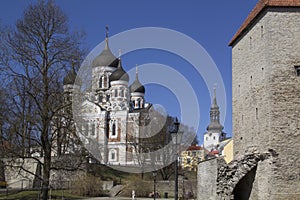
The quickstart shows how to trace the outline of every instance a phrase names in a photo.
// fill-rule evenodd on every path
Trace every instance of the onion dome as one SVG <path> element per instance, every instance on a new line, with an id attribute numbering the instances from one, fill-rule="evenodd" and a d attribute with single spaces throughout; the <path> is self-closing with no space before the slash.
<path id="1" fill-rule="evenodd" d="M 136 77 L 135 81 L 131 84 L 129 88 L 131 93 L 137 92 L 141 93 L 145 93 L 145 88 L 140 82 L 138 78 L 138 69 L 136 66 Z"/>
<path id="2" fill-rule="evenodd" d="M 109 47 L 108 42 L 108 29 L 106 26 L 106 43 L 105 47 L 101 53 L 97 56 L 95 58 L 92 63 L 92 67 L 102 66 L 117 67 L 118 65 L 118 59 L 114 56 Z"/>
<path id="3" fill-rule="evenodd" d="M 121 80 L 124 81 L 129 82 L 129 76 L 123 68 L 121 63 L 121 59 L 119 59 L 118 66 L 118 68 L 109 76 L 109 80 L 110 82 L 115 81 Z"/>
<path id="4" fill-rule="evenodd" d="M 63 81 L 63 85 L 79 85 L 80 87 L 81 83 L 81 79 L 78 77 L 76 82 L 76 79 L 77 75 L 75 71 L 74 70 L 70 70 L 66 76 L 64 77 Z"/>

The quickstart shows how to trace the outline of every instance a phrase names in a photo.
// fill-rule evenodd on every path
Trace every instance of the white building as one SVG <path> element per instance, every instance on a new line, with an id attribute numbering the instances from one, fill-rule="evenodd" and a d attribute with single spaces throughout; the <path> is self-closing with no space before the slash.
<path id="1" fill-rule="evenodd" d="M 77 94 L 80 104 L 78 110 L 78 116 L 81 120 L 75 120 L 76 124 L 76 131 L 87 148 L 102 163 L 114 165 L 123 165 L 134 164 L 135 160 L 134 155 L 135 150 L 135 145 L 138 141 L 139 136 L 144 114 L 147 115 L 151 104 L 147 103 L 144 98 L 145 92 L 145 87 L 139 82 L 137 69 L 135 80 L 129 87 L 129 77 L 122 67 L 121 58 L 116 58 L 112 53 L 108 44 L 108 38 L 106 35 L 106 45 L 102 52 L 92 61 L 92 82 L 91 87 L 83 92 L 81 91 L 81 81 L 76 80 L 76 73 L 72 70 L 63 80 L 64 85 L 65 101 L 70 102 Z"/>
<path id="2" fill-rule="evenodd" d="M 204 133 L 204 148 L 208 150 L 208 151 L 217 150 L 219 146 L 221 141 L 223 141 L 226 137 L 226 133 L 222 131 L 224 127 L 220 124 L 220 114 L 219 107 L 217 104 L 216 93 L 216 89 L 214 89 L 214 95 L 212 105 L 210 111 L 210 123 L 207 128 L 207 132 Z"/>

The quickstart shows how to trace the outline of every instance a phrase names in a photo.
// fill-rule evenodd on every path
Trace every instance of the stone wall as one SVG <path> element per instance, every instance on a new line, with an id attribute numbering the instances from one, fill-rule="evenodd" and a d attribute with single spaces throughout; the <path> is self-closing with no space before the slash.
<path id="1" fill-rule="evenodd" d="M 181 197 L 183 193 L 188 193 L 195 197 L 197 192 L 197 181 L 195 180 L 185 180 L 181 178 L 183 177 L 179 177 L 178 184 L 178 193 L 179 197 Z M 173 181 L 157 181 L 157 190 L 161 196 L 162 197 L 164 197 L 164 194 L 167 193 L 169 197 L 174 197 L 175 182 Z M 150 183 L 148 184 L 154 184 L 152 183 L 154 182 Z"/>
<path id="2" fill-rule="evenodd" d="M 293 199 L 300 194 L 300 164 L 299 160 L 300 138 L 300 77 L 296 75 L 294 67 L 300 65 L 300 8 L 269 8 L 264 11 L 243 36 L 233 47 L 232 52 L 232 89 L 234 148 L 234 153 L 235 159 L 256 149 L 259 152 L 266 152 L 271 149 L 278 154 L 271 163 L 265 162 L 260 162 L 257 167 L 254 183 L 250 199 Z"/>
<path id="3" fill-rule="evenodd" d="M 214 200 L 216 199 L 217 179 L 218 169 L 218 165 L 219 159 L 210 159 L 212 160 L 207 160 L 200 163 L 199 163 L 198 167 L 197 180 L 197 199 L 200 200 Z"/>
<path id="4" fill-rule="evenodd" d="M 276 154 L 267 152 L 269 153 L 251 153 L 247 154 L 240 158 L 235 160 L 228 165 L 226 163 L 222 158 L 219 158 L 218 167 L 217 183 L 217 187 L 216 191 L 217 197 L 216 199 L 224 200 L 239 199 L 239 200 L 244 199 L 249 199 L 252 191 L 255 188 L 254 181 L 256 177 L 256 173 L 259 162 L 263 162 L 268 159 L 272 156 L 277 156 Z M 252 198 L 257 200 L 257 196 L 254 198 L 252 193 Z"/>

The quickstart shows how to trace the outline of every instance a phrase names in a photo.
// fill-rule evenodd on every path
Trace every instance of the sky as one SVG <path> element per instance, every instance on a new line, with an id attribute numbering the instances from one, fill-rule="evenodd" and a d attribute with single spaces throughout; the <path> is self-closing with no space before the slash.
<path id="1" fill-rule="evenodd" d="M 122 55 L 123 69 L 133 71 L 137 63 L 141 68 L 140 80 L 142 84 L 146 73 L 141 69 L 152 69 L 157 73 L 161 73 L 154 70 L 156 66 L 169 67 L 180 73 L 191 86 L 198 102 L 199 113 L 192 103 L 186 110 L 176 93 L 169 88 L 158 84 L 146 84 L 146 100 L 163 108 L 170 116 L 182 116 L 182 108 L 188 116 L 200 119 L 197 129 L 197 134 L 200 145 L 203 141 L 203 135 L 209 122 L 209 112 L 213 87 L 216 87 L 218 103 L 221 111 L 221 121 L 228 136 L 232 136 L 231 85 L 231 49 L 228 45 L 230 40 L 259 0 L 211 0 L 207 1 L 199 0 L 180 1 L 176 0 L 153 0 L 149 1 L 133 0 L 111 0 L 107 1 L 101 0 L 57 0 L 56 2 L 68 17 L 70 28 L 75 31 L 84 31 L 86 35 L 82 45 L 90 52 L 105 39 L 105 27 L 109 26 L 109 35 L 112 39 L 129 30 L 139 30 L 146 27 L 157 27 L 171 32 L 184 34 L 185 37 L 197 42 L 209 56 L 214 63 L 224 85 L 224 92 L 221 85 L 206 84 L 207 77 L 203 77 L 189 61 L 177 55 L 173 52 L 169 52 L 159 49 L 148 48 L 129 52 Z M 1 25 L 13 26 L 17 19 L 21 18 L 24 10 L 30 3 L 37 2 L 34 0 L 0 0 L 0 21 Z M 117 50 L 124 48 L 121 44 L 112 43 L 110 47 L 117 57 Z M 178 91 L 186 90 L 178 79 L 171 79 L 176 84 Z M 191 48 L 190 52 L 186 50 L 188 54 L 202 55 L 199 49 Z M 186 44 L 180 44 L 176 45 L 176 41 L 171 41 L 177 49 Z M 189 96 L 185 97 L 183 104 L 189 104 Z M 130 82 L 134 82 L 134 73 L 130 73 Z M 165 77 L 172 76 L 168 71 Z M 202 65 L 203 69 L 210 66 Z M 161 38 L 167 40 L 167 36 Z M 216 77 L 208 77 L 212 80 Z M 199 56 L 200 60 L 204 57 Z"/>

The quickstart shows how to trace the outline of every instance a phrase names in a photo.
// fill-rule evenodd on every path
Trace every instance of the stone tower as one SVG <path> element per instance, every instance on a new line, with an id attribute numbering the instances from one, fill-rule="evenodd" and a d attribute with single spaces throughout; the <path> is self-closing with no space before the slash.
<path id="1" fill-rule="evenodd" d="M 220 114 L 219 107 L 217 103 L 216 93 L 216 89 L 214 87 L 214 95 L 210 111 L 210 123 L 207 128 L 207 132 L 204 135 L 204 148 L 205 148 L 210 151 L 217 149 L 220 142 L 226 138 L 226 134 L 222 131 L 224 127 L 221 125 L 220 120 Z"/>
<path id="2" fill-rule="evenodd" d="M 256 171 L 252 176 L 253 181 L 250 199 L 282 199 L 286 200 L 299 198 L 300 190 L 300 162 L 299 158 L 300 140 L 300 22 L 300 0 L 260 0 L 248 17 L 234 36 L 229 45 L 232 47 L 232 93 L 233 115 L 234 153 L 235 159 L 247 154 L 255 152 L 263 153 L 268 152 L 271 154 L 271 158 L 258 163 Z"/>

